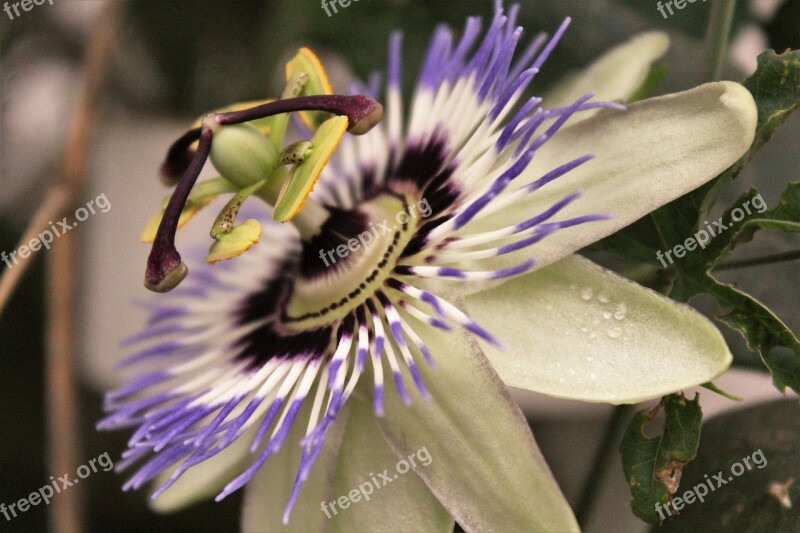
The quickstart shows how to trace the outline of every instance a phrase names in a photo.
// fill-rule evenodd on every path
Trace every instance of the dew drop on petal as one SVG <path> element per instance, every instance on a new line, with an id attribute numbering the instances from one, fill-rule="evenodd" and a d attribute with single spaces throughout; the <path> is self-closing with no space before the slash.
<path id="1" fill-rule="evenodd" d="M 621 335 L 622 331 L 621 328 L 615 326 L 615 327 L 610 328 L 607 332 L 609 337 L 613 338 L 617 338 Z"/>
<path id="2" fill-rule="evenodd" d="M 615 319 L 619 320 L 623 320 L 626 317 L 627 313 L 627 308 L 625 303 L 619 303 L 616 307 L 614 314 Z"/>
<path id="3" fill-rule="evenodd" d="M 610 298 L 608 294 L 604 292 L 600 292 L 598 296 L 598 300 L 602 303 L 608 303 L 610 302 Z"/>
<path id="4" fill-rule="evenodd" d="M 587 301 L 591 300 L 592 296 L 593 296 L 593 292 L 591 288 L 588 287 L 581 290 L 580 296 L 582 300 Z"/>
<path id="5" fill-rule="evenodd" d="M 603 311 L 602 315 L 604 319 L 608 320 L 609 319 L 611 318 L 612 314 L 610 311 Z"/>

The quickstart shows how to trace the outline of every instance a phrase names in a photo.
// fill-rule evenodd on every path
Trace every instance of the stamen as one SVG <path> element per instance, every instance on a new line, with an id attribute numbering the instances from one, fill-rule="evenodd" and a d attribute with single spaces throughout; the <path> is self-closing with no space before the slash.
<path id="1" fill-rule="evenodd" d="M 360 95 L 351 96 L 335 95 L 315 95 L 275 101 L 244 110 L 216 114 L 216 123 L 223 126 L 242 123 L 274 115 L 299 111 L 324 111 L 343 116 L 347 116 L 349 123 L 348 131 L 355 135 L 361 135 L 367 132 L 381 120 L 383 113 L 383 106 L 373 99 Z"/>
<path id="2" fill-rule="evenodd" d="M 365 134 L 382 119 L 383 107 L 373 99 L 363 96 L 319 95 L 274 101 L 243 110 L 219 113 L 211 113 L 205 116 L 201 127 L 189 131 L 176 141 L 169 149 L 166 160 L 162 166 L 162 173 L 170 182 L 183 170 L 182 176 L 168 204 L 158 229 L 148 261 L 144 286 L 155 292 L 167 292 L 175 288 L 188 275 L 188 269 L 174 245 L 175 234 L 182 210 L 210 152 L 212 138 L 215 127 L 242 123 L 290 112 L 309 110 L 326 111 L 348 118 L 348 132 L 357 135 Z M 198 149 L 187 166 L 186 161 L 189 147 L 199 139 Z"/>
<path id="3" fill-rule="evenodd" d="M 221 236 L 230 232 L 233 228 L 239 211 L 245 200 L 260 189 L 266 184 L 266 179 L 241 190 L 231 198 L 222 210 L 218 215 L 213 224 L 210 232 L 210 236 L 216 239 Z"/>

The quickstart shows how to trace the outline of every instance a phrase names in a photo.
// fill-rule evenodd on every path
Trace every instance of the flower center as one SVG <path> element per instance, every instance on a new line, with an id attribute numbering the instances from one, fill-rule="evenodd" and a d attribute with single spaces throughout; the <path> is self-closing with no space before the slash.
<path id="1" fill-rule="evenodd" d="M 398 258 L 413 235 L 415 221 L 408 211 L 409 202 L 405 196 L 385 192 L 351 210 L 332 211 L 331 216 L 317 235 L 303 243 L 301 274 L 295 281 L 293 291 L 283 311 L 282 322 L 291 330 L 304 330 L 322 326 L 342 318 L 362 304 L 380 288 L 396 264 Z"/>

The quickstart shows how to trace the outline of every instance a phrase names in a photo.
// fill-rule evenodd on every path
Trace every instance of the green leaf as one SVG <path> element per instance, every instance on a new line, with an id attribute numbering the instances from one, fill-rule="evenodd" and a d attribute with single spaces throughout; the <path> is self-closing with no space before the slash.
<path id="1" fill-rule="evenodd" d="M 682 271 L 677 279 L 670 296 L 685 300 L 687 296 L 702 293 L 708 293 L 717 300 L 720 305 L 730 310 L 717 318 L 743 335 L 752 351 L 758 353 L 773 376 L 773 382 L 777 389 L 783 392 L 787 386 L 800 393 L 800 342 L 792 331 L 766 306 L 753 297 L 730 285 L 719 282 L 710 275 L 699 270 Z M 791 356 L 780 352 L 779 347 L 789 348 L 795 353 Z"/>
<path id="2" fill-rule="evenodd" d="M 664 206 L 599 243 L 595 248 L 607 249 L 617 252 L 622 257 L 630 261 L 657 264 L 656 251 L 672 248 L 694 234 L 703 225 L 713 204 L 727 185 L 732 182 L 760 148 L 768 141 L 778 128 L 800 105 L 800 50 L 777 55 L 771 50 L 760 55 L 756 72 L 742 83 L 754 97 L 758 110 L 758 124 L 752 146 L 738 161 L 716 178 L 692 192 Z"/>
<path id="3" fill-rule="evenodd" d="M 772 50 L 767 50 L 759 56 L 757 71 L 742 84 L 752 93 L 758 105 L 759 113 L 759 125 L 754 146 L 759 147 L 769 140 L 779 126 L 787 119 L 789 115 L 800 107 L 800 50 L 777 54 Z"/>
<path id="4" fill-rule="evenodd" d="M 631 505 L 634 514 L 646 522 L 654 524 L 659 523 L 659 515 L 656 509 L 657 504 L 663 506 L 668 504 L 671 495 L 676 492 L 680 484 L 683 466 L 695 457 L 699 441 L 702 412 L 699 403 L 699 394 L 692 400 L 687 400 L 681 393 L 663 397 L 661 403 L 651 409 L 640 411 L 632 419 L 625 433 L 620 447 L 624 474 L 630 485 L 633 498 Z M 649 424 L 663 407 L 665 418 L 663 432 L 649 438 L 645 432 L 645 426 Z"/>
<path id="5" fill-rule="evenodd" d="M 678 514 L 667 518 L 653 533 L 665 533 L 695 531 L 742 531 L 757 532 L 800 531 L 800 486 L 790 480 L 800 480 L 800 406 L 795 398 L 764 403 L 717 416 L 707 422 L 703 428 L 703 438 L 696 459 L 684 469 L 682 484 L 684 490 L 675 496 L 685 497 L 689 491 L 695 494 L 694 502 L 683 507 Z M 781 504 L 781 485 L 785 490 L 792 505 L 790 509 Z"/>
<path id="6" fill-rule="evenodd" d="M 771 231 L 792 232 L 800 232 L 800 182 L 790 182 L 781 197 L 778 204 L 775 208 L 768 210 L 765 201 L 755 189 L 750 190 L 740 197 L 738 201 L 725 212 L 721 218 L 723 224 L 727 229 L 713 238 L 705 248 L 705 253 L 700 255 L 705 266 L 713 267 L 717 265 L 720 260 L 731 253 L 737 246 L 750 242 L 759 229 Z"/>
<path id="7" fill-rule="evenodd" d="M 679 263 L 676 276 L 669 296 L 684 301 L 704 292 L 714 297 L 727 312 L 717 318 L 742 334 L 751 350 L 759 355 L 772 375 L 775 386 L 782 392 L 788 386 L 796 391 L 800 391 L 800 341 L 784 322 L 765 305 L 736 287 L 720 282 L 709 272 L 721 258 L 729 254 L 740 244 L 750 241 L 757 229 L 800 232 L 800 183 L 790 183 L 776 207 L 770 210 L 765 210 L 753 218 L 745 218 L 737 222 L 732 219 L 733 211 L 761 196 L 750 190 L 730 209 L 722 217 L 723 224 L 731 226 L 714 239 L 706 249 L 707 255 L 701 255 L 702 261 Z M 776 348 L 789 348 L 794 354 L 794 358 L 783 352 L 777 353 Z"/>

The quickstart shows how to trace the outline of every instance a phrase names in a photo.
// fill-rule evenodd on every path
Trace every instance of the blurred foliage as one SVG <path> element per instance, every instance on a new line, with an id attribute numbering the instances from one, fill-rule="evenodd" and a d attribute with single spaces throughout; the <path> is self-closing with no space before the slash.
<path id="1" fill-rule="evenodd" d="M 130 28 L 125 40 L 132 43 L 141 41 L 156 65 L 157 75 L 163 78 L 163 89 L 149 104 L 180 113 L 197 114 L 233 101 L 264 97 L 279 92 L 283 63 L 301 46 L 308 45 L 324 56 L 334 54 L 343 60 L 357 76 L 365 80 L 372 72 L 385 70 L 390 34 L 398 29 L 404 32 L 403 54 L 404 90 L 409 94 L 416 81 L 415 77 L 436 25 L 445 23 L 459 34 L 467 16 L 482 16 L 486 28 L 493 13 L 494 0 L 463 0 L 457 4 L 415 0 L 362 0 L 328 17 L 318 1 L 301 4 L 291 0 L 238 0 L 222 5 L 212 0 L 193 0 L 190 5 L 156 0 L 139 0 L 131 3 L 129 9 Z M 568 70 L 587 63 L 603 50 L 646 28 L 644 20 L 632 14 L 621 17 L 609 7 L 608 1 L 562 0 L 558 2 L 524 1 L 517 22 L 525 28 L 523 39 L 531 39 L 540 31 L 553 32 L 566 16 L 574 19 L 566 39 L 556 49 L 541 76 L 546 85 Z M 136 85 L 121 82 L 116 88 L 139 105 L 144 103 Z M 123 54 L 123 63 L 134 59 Z"/>
<path id="2" fill-rule="evenodd" d="M 672 30 L 687 34 L 701 40 L 704 36 L 710 10 L 710 2 L 701 0 L 697 2 L 690 0 L 684 3 L 684 9 L 673 8 L 674 14 L 670 15 L 668 10 L 664 9 L 667 16 L 666 20 L 657 7 L 657 0 L 652 0 L 644 2 L 640 0 L 612 0 L 618 5 L 623 6 L 643 16 L 652 26 L 657 27 L 666 22 L 670 23 Z M 740 0 L 739 5 L 735 13 L 734 26 L 734 31 L 750 19 L 747 9 L 743 9 L 745 3 Z M 661 5 L 667 4 L 667 0 L 662 0 Z"/>
<path id="3" fill-rule="evenodd" d="M 770 46 L 778 51 L 783 51 L 787 49 L 800 49 L 800 0 L 785 0 L 772 20 L 765 26 L 770 42 Z"/>

